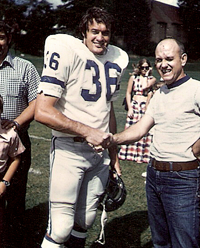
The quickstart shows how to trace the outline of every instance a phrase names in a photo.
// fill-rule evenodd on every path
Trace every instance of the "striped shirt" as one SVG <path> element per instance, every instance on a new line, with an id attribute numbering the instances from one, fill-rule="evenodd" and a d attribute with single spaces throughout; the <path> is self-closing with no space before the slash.
<path id="1" fill-rule="evenodd" d="M 21 58 L 17 57 L 12 57 L 9 53 L 0 66 L 0 93 L 3 98 L 4 104 L 3 108 L 3 112 L 1 116 L 2 119 L 7 119 L 12 120 L 18 117 L 28 106 L 29 102 L 36 99 L 37 93 L 37 88 L 40 81 L 40 77 L 34 65 L 30 62 Z"/>

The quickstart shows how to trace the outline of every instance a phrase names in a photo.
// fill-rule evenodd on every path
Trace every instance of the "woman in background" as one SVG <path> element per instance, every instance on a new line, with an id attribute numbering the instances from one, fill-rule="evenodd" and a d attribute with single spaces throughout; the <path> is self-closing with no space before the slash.
<path id="1" fill-rule="evenodd" d="M 152 86 L 156 83 L 156 78 L 152 76 L 152 70 L 150 62 L 146 58 L 140 60 L 137 66 L 129 79 L 126 94 L 126 98 L 128 109 L 126 122 L 125 129 L 134 124 L 138 122 L 145 113 L 149 102 L 153 94 Z M 122 145 L 118 155 L 120 160 L 125 160 L 134 161 L 138 163 L 149 163 L 149 151 L 150 145 L 152 141 L 152 135 L 148 133 L 147 135 L 137 142 L 133 144 L 129 145 Z"/>

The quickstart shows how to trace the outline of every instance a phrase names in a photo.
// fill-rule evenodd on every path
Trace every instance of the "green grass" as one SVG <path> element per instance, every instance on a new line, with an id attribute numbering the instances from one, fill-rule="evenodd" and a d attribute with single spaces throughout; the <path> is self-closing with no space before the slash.
<path id="1" fill-rule="evenodd" d="M 102 247 L 111 248 L 152 248 L 151 237 L 148 222 L 144 178 L 141 177 L 142 172 L 146 171 L 146 164 L 138 164 L 126 161 L 122 161 L 121 164 L 123 175 L 122 177 L 125 183 L 127 190 L 127 199 L 123 206 L 117 210 L 108 214 L 108 222 L 105 230 L 106 234 L 106 245 Z M 30 128 L 29 133 L 31 137 L 32 147 L 32 163 L 31 168 L 32 172 L 29 172 L 29 178 L 27 188 L 25 223 L 26 230 L 24 233 L 24 239 L 21 248 L 39 248 L 44 235 L 47 224 L 48 212 L 48 190 L 49 168 L 49 155 L 51 132 L 47 127 L 33 121 Z M 135 56 L 131 56 L 131 60 L 127 70 L 122 79 L 121 90 L 118 101 L 114 103 L 118 127 L 118 131 L 122 131 L 124 129 L 126 114 L 121 104 L 123 99 L 124 98 L 132 62 L 137 63 L 140 58 Z M 94 243 L 100 231 L 100 219 L 101 211 L 98 211 L 96 220 L 93 226 L 89 231 L 86 247 L 100 247 Z M 200 67 L 200 62 L 187 63 L 186 70 L 189 75 L 200 80 L 200 75 L 198 71 Z M 33 62 L 41 74 L 43 59 L 40 58 L 29 56 L 24 57 Z M 154 68 L 153 74 L 158 78 L 159 78 Z M 149 58 L 153 65 L 154 58 Z"/>

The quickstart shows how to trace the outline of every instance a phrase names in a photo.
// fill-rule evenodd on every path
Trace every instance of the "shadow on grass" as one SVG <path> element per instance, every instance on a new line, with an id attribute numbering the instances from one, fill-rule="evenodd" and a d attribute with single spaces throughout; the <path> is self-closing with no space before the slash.
<path id="1" fill-rule="evenodd" d="M 25 213 L 23 220 L 21 220 L 21 225 L 17 225 L 12 228 L 9 233 L 4 246 L 4 243 L 2 247 L 0 244 L 0 248 L 40 248 L 44 235 L 46 231 L 48 214 L 48 203 L 42 203 L 37 206 L 31 209 L 26 210 Z"/>
<path id="2" fill-rule="evenodd" d="M 152 244 L 150 241 L 145 244 L 141 244 L 141 235 L 149 226 L 148 222 L 147 211 L 138 211 L 127 215 L 114 219 L 107 224 L 105 229 L 106 239 L 106 244 L 103 246 L 98 244 L 94 242 L 90 247 L 91 248 L 129 248 L 151 248 Z M 14 230 L 11 234 L 7 244 L 2 248 L 40 248 L 44 235 L 46 231 L 48 215 L 48 203 L 42 203 L 37 206 L 31 209 L 26 210 L 25 215 L 23 222 L 23 226 L 20 228 L 18 226 L 18 231 Z M 17 238 L 14 233 L 18 234 Z"/>
<path id="3" fill-rule="evenodd" d="M 141 242 L 141 234 L 149 227 L 148 220 L 147 211 L 137 211 L 130 214 L 117 218 L 114 219 L 106 225 L 105 231 L 106 239 L 106 244 L 103 246 L 98 244 L 94 242 L 90 247 L 91 248 L 101 248 L 99 247 L 108 248 L 117 248 L 115 247 L 122 248 L 149 248 L 153 247 L 152 243 L 153 242 L 149 241 L 147 243 L 142 245 Z"/>
<path id="4" fill-rule="evenodd" d="M 48 217 L 48 202 L 46 203 L 42 203 L 35 207 L 31 209 L 26 210 L 25 215 L 25 221 L 26 233 L 25 238 L 24 238 L 22 247 L 25 248 L 37 248 L 41 247 L 41 245 L 44 235 L 46 232 Z"/>

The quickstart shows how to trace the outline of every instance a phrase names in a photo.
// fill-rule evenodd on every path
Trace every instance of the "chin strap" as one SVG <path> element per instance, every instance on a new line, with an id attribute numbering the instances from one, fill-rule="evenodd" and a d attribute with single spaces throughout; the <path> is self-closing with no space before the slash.
<path id="1" fill-rule="evenodd" d="M 105 199 L 103 203 L 102 202 L 103 208 L 103 210 L 101 216 L 101 231 L 99 235 L 99 237 L 95 242 L 100 244 L 103 245 L 105 244 L 105 234 L 104 229 L 107 222 L 107 213 L 105 209 Z"/>

